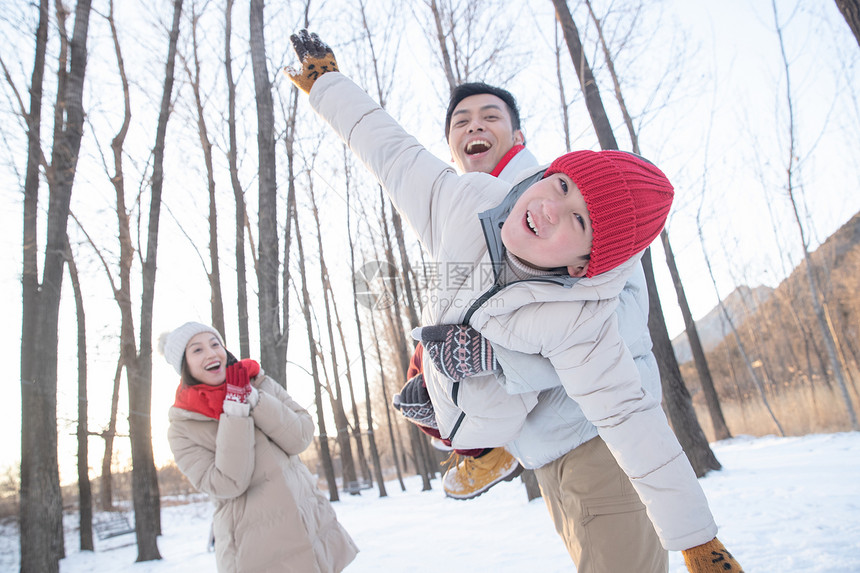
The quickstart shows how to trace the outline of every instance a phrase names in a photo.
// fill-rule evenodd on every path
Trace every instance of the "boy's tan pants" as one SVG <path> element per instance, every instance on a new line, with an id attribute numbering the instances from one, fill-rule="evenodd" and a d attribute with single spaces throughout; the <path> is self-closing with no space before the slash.
<path id="1" fill-rule="evenodd" d="M 596 437 L 549 464 L 535 470 L 542 493 L 557 531 L 564 541 L 579 573 L 666 573 L 668 569 L 668 553 L 661 545 L 643 505 L 631 484 L 600 437 Z"/>

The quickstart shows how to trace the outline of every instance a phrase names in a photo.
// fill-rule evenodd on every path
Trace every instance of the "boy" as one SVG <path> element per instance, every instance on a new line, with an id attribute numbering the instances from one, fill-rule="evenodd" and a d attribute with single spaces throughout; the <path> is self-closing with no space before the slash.
<path id="1" fill-rule="evenodd" d="M 444 273 L 424 311 L 425 324 L 470 324 L 495 346 L 547 358 L 567 391 L 596 426 L 643 501 L 665 548 L 683 551 L 690 572 L 741 570 L 715 536 L 716 527 L 698 482 L 656 399 L 643 392 L 633 360 L 618 334 L 613 312 L 614 299 L 639 254 L 661 230 L 672 199 L 672 188 L 660 170 L 638 157 L 624 152 L 576 152 L 558 158 L 546 172 L 540 172 L 512 187 L 481 172 L 459 175 L 425 149 L 356 85 L 338 72 L 333 53 L 319 38 L 304 31 L 291 39 L 301 60 L 302 70 L 288 70 L 291 80 L 310 96 L 311 104 L 377 177 L 402 215 L 408 220 L 433 260 L 463 272 Z M 432 368 L 424 368 L 440 431 L 457 447 L 500 446 L 515 437 L 527 413 L 535 404 L 538 387 L 506 391 L 494 374 L 473 377 L 464 385 L 451 381 Z"/>

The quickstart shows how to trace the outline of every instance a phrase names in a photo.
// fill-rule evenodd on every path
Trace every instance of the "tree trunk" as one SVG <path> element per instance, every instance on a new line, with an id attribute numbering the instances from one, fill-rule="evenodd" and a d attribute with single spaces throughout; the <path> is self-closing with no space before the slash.
<path id="1" fill-rule="evenodd" d="M 27 228 L 28 223 L 36 224 L 36 205 L 38 194 L 39 122 L 34 120 L 36 113 L 41 113 L 41 92 L 47 31 L 48 6 L 41 2 L 28 129 L 28 165 L 25 186 L 24 273 L 21 367 L 22 387 L 22 438 L 20 527 L 22 572 L 49 573 L 59 571 L 59 561 L 64 555 L 62 520 L 62 501 L 59 483 L 56 410 L 57 388 L 59 309 L 65 261 L 66 230 L 72 189 L 83 130 L 83 89 L 87 60 L 87 42 L 90 7 L 89 0 L 80 0 L 77 5 L 71 42 L 65 36 L 65 14 L 58 14 L 58 28 L 62 37 L 58 76 L 57 103 L 51 164 L 48 170 L 49 200 L 46 230 L 46 240 L 41 289 L 37 284 L 35 257 L 37 230 Z M 66 72 L 67 53 L 69 66 Z"/>
<path id="2" fill-rule="evenodd" d="M 317 231 L 317 244 L 319 255 L 320 278 L 323 289 L 323 297 L 326 325 L 328 335 L 334 392 L 330 393 L 330 401 L 337 429 L 337 438 L 340 450 L 342 478 L 344 487 L 353 482 L 357 482 L 354 459 L 352 453 L 348 423 L 344 408 L 344 397 L 340 381 L 340 373 L 335 345 L 330 298 L 331 292 L 321 235 L 319 216 L 312 184 L 308 188 L 312 206 L 312 211 Z"/>
<path id="3" fill-rule="evenodd" d="M 277 195 L 273 101 L 266 59 L 264 33 L 264 0 L 250 0 L 250 43 L 257 112 L 257 126 L 259 198 L 258 236 L 259 242 L 259 251 L 257 271 L 259 293 L 258 298 L 261 356 L 261 363 L 269 375 L 280 384 L 285 384 L 286 350 L 281 334 L 279 292 L 279 241 L 277 225 Z"/>
<path id="4" fill-rule="evenodd" d="M 236 209 L 235 230 L 236 234 L 235 247 L 237 282 L 237 298 L 240 358 L 249 358 L 250 354 L 249 317 L 247 294 L 247 281 L 245 267 L 245 245 L 244 228 L 246 221 L 246 207 L 244 197 L 244 191 L 239 180 L 237 155 L 238 149 L 236 126 L 236 85 L 233 77 L 231 47 L 232 13 L 234 0 L 227 0 L 225 11 L 225 58 L 226 78 L 228 90 L 228 121 L 229 138 L 228 161 L 231 181 Z"/>
<path id="5" fill-rule="evenodd" d="M 220 274 L 220 266 L 218 252 L 218 237 L 214 166 L 212 154 L 212 144 L 208 136 L 208 128 L 205 120 L 203 98 L 200 88 L 200 64 L 197 34 L 197 24 L 200 16 L 196 11 L 196 5 L 192 3 L 191 26 L 192 46 L 194 69 L 189 69 L 186 62 L 186 69 L 194 98 L 197 115 L 198 136 L 203 154 L 207 177 L 207 186 L 209 201 L 208 223 L 209 227 L 209 255 L 210 263 L 208 275 L 210 286 L 210 299 L 212 323 L 215 329 L 219 331 L 226 341 L 227 335 L 225 327 L 224 310 Z"/>
<path id="6" fill-rule="evenodd" d="M 118 290 L 114 283 L 107 265 L 105 269 L 113 287 L 114 297 L 118 305 L 121 317 L 120 336 L 120 353 L 113 383 L 110 416 L 108 427 L 102 434 L 105 441 L 105 446 L 102 464 L 101 487 L 101 508 L 106 511 L 113 510 L 112 481 L 112 455 L 115 436 L 121 377 L 126 358 L 134 362 L 137 354 L 131 304 L 131 271 L 134 256 L 129 219 L 124 190 L 123 148 L 131 120 L 130 91 L 117 30 L 113 15 L 113 0 L 109 6 L 108 22 L 110 26 L 123 91 L 124 111 L 123 123 L 111 142 L 111 146 L 114 163 L 114 173 L 111 179 L 116 195 L 116 208 L 120 257 L 119 262 L 120 284 Z"/>
<path id="7" fill-rule="evenodd" d="M 591 118 L 601 149 L 608 150 L 617 150 L 618 146 L 603 105 L 595 78 L 583 51 L 578 31 L 567 5 L 566 0 L 552 0 L 556 10 L 557 18 L 562 28 L 563 34 L 575 68 L 585 100 L 588 112 Z"/>
<path id="8" fill-rule="evenodd" d="M 48 0 L 41 0 L 39 6 L 39 21 L 37 25 L 34 64 L 30 86 L 30 108 L 27 118 L 28 155 L 24 189 L 22 301 L 22 333 L 20 366 L 21 382 L 21 451 L 20 516 L 20 572 L 58 571 L 59 556 L 57 523 L 63 516 L 56 516 L 57 504 L 50 502 L 49 496 L 56 496 L 59 491 L 58 478 L 56 491 L 50 481 L 51 451 L 39 451 L 39 446 L 50 448 L 52 437 L 56 451 L 56 426 L 49 428 L 50 420 L 45 420 L 51 410 L 51 397 L 42 389 L 50 391 L 37 378 L 37 361 L 36 346 L 40 298 L 38 279 L 38 209 L 42 95 L 48 31 L 49 13 Z"/>
<path id="9" fill-rule="evenodd" d="M 727 439 L 732 437 L 724 418 L 716 390 L 695 323 L 692 317 L 677 267 L 667 232 L 664 230 L 660 235 L 663 245 L 667 264 L 671 274 L 676 294 L 685 324 L 686 332 L 690 345 L 695 364 L 712 423 L 715 440 Z"/>
<path id="10" fill-rule="evenodd" d="M 310 298 L 307 285 L 303 244 L 297 215 L 294 205 L 290 204 L 289 211 L 292 215 L 292 221 L 295 226 L 295 235 L 298 252 L 301 283 L 302 305 L 302 310 L 305 321 L 311 360 L 311 369 L 314 382 L 314 391 L 319 433 L 320 456 L 328 487 L 330 501 L 334 502 L 339 500 L 336 478 L 329 448 L 325 422 L 321 388 L 322 384 L 319 374 L 316 356 L 316 345 L 313 335 L 313 322 L 310 311 L 311 307 Z"/>
<path id="11" fill-rule="evenodd" d="M 695 414 L 689 393 L 683 382 L 667 331 L 653 274 L 650 248 L 645 251 L 642 261 L 647 279 L 649 299 L 649 329 L 651 333 L 655 356 L 660 370 L 664 401 L 673 428 L 697 476 L 702 477 L 712 470 L 720 470 L 721 466 L 710 448 Z"/>
<path id="12" fill-rule="evenodd" d="M 405 376 L 408 369 L 410 357 L 405 334 L 400 318 L 402 314 L 400 310 L 400 294 L 396 289 L 396 282 L 392 296 L 391 321 L 400 368 L 398 377 L 405 382 Z M 412 449 L 413 460 L 416 465 L 416 471 L 422 478 L 422 492 L 432 489 L 429 477 L 430 470 L 426 465 L 425 457 L 421 452 L 421 445 L 419 440 L 423 439 L 424 434 L 415 430 L 414 425 L 410 424 L 410 438 Z M 387 200 L 381 186 L 379 190 L 381 201 L 381 218 L 383 225 L 383 231 L 382 235 L 385 242 L 385 259 L 391 269 L 396 269 L 392 245 L 390 240 L 391 234 L 388 229 L 385 207 Z"/>
<path id="13" fill-rule="evenodd" d="M 650 248 L 642 258 L 649 295 L 649 329 L 652 340 L 654 354 L 660 370 L 663 395 L 673 428 L 695 471 L 700 477 L 713 468 L 718 470 L 720 466 L 711 450 L 698 422 L 687 390 L 683 382 L 666 327 L 651 265 Z M 579 34 L 565 0 L 552 0 L 576 70 L 595 131 L 602 149 L 618 150 L 617 143 L 603 105 L 595 79 L 583 52 Z"/>
<path id="14" fill-rule="evenodd" d="M 856 0 L 835 0 L 836 4 L 858 43 L 860 46 L 860 1 Z"/>
<path id="15" fill-rule="evenodd" d="M 167 123 L 172 109 L 171 101 L 182 4 L 182 0 L 174 0 L 174 8 L 172 26 L 170 31 L 164 83 L 153 155 L 153 169 L 147 238 L 146 258 L 143 267 L 143 275 L 139 353 L 136 359 L 125 362 L 129 388 L 130 429 L 133 465 L 132 479 L 138 552 L 137 562 L 161 559 L 157 544 L 157 536 L 161 533 L 160 522 L 160 498 L 152 448 L 152 431 L 150 422 L 152 373 L 152 322 L 157 262 L 158 233 L 163 184 L 163 169 Z"/>
<path id="16" fill-rule="evenodd" d="M 88 448 L 87 373 L 86 323 L 82 293 L 77 270 L 70 245 L 66 242 L 66 255 L 70 278 L 75 300 L 77 320 L 78 372 L 78 410 L 77 433 L 77 462 L 79 505 L 79 527 L 80 549 L 84 551 L 93 551 L 92 506 L 92 494 L 89 476 L 88 455 Z"/>
<path id="17" fill-rule="evenodd" d="M 121 375 L 124 364 L 121 355 L 118 360 L 113 384 L 110 415 L 108 427 L 102 434 L 105 444 L 101 469 L 100 484 L 100 508 L 104 511 L 109 511 L 113 510 L 112 481 L 112 458 L 113 444 L 116 434 L 116 423 L 120 390 Z"/>
<path id="18" fill-rule="evenodd" d="M 370 392 L 370 387 L 367 369 L 366 353 L 363 339 L 362 324 L 358 307 L 358 299 L 355 279 L 352 283 L 353 298 L 353 309 L 358 337 L 358 348 L 361 365 L 362 379 L 364 384 L 367 432 L 368 440 L 373 467 L 377 482 L 379 497 L 387 497 L 382 468 L 373 427 L 372 402 Z M 351 227 L 350 187 L 349 164 L 345 160 L 346 190 L 347 235 L 349 247 L 351 276 L 355 276 L 356 271 L 355 258 L 355 247 Z"/>
<path id="19" fill-rule="evenodd" d="M 371 320 L 372 334 L 372 338 L 374 342 L 380 374 L 380 382 L 385 406 L 386 420 L 392 452 L 392 457 L 395 465 L 396 475 L 402 491 L 406 490 L 403 478 L 403 471 L 398 453 L 397 442 L 394 429 L 395 422 L 392 418 L 389 405 L 390 403 L 388 396 L 385 372 L 376 324 L 375 320 Z"/>

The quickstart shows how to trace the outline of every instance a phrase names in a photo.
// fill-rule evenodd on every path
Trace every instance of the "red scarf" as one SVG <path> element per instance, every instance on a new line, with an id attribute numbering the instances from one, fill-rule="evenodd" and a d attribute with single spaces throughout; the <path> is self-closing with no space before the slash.
<path id="1" fill-rule="evenodd" d="M 490 174 L 495 177 L 498 177 L 503 170 L 515 155 L 526 147 L 523 145 L 517 144 L 512 147 L 503 157 L 497 165 Z"/>
<path id="2" fill-rule="evenodd" d="M 177 388 L 174 406 L 182 409 L 199 413 L 217 420 L 223 411 L 223 402 L 226 395 L 226 381 L 216 386 L 211 386 L 206 384 L 186 385 L 181 382 Z M 254 378 L 259 374 L 260 366 L 256 361 L 249 359 L 244 359 L 238 362 L 247 370 L 249 378 Z"/>
<path id="3" fill-rule="evenodd" d="M 226 382 L 216 386 L 212 386 L 202 383 L 194 385 L 187 385 L 181 382 L 177 388 L 174 406 L 182 409 L 199 413 L 218 420 L 223 410 L 223 401 L 226 395 Z"/>

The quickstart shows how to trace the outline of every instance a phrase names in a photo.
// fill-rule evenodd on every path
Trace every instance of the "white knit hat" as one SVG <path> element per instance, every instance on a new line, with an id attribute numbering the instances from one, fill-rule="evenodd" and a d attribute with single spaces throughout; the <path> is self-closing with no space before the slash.
<path id="1" fill-rule="evenodd" d="M 181 366 L 186 347 L 191 338 L 201 333 L 209 332 L 215 335 L 223 347 L 224 343 L 219 331 L 210 326 L 196 322 L 188 322 L 168 333 L 164 333 L 159 337 L 158 348 L 160 353 L 163 354 L 167 362 L 174 367 L 175 371 L 181 375 Z"/>

